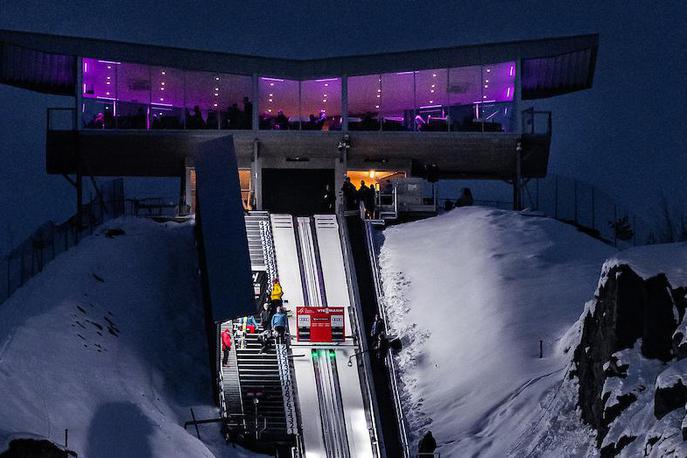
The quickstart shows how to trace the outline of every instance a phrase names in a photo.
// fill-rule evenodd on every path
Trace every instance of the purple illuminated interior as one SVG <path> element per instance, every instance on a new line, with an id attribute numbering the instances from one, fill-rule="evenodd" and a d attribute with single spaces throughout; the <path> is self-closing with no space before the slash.
<path id="1" fill-rule="evenodd" d="M 475 118 L 484 118 L 486 111 L 482 106 L 505 104 L 514 100 L 516 68 L 515 62 L 503 62 L 489 65 L 390 73 L 378 75 L 353 76 L 348 78 L 348 114 L 353 125 L 365 117 L 373 117 L 378 121 L 394 121 L 408 126 L 418 116 L 424 118 L 417 123 L 434 122 L 456 117 L 467 118 L 473 113 Z M 103 105 L 92 109 L 96 111 L 110 110 L 113 116 L 131 116 L 145 111 L 148 129 L 153 116 L 181 116 L 186 112 L 201 112 L 204 124 L 229 119 L 231 111 L 250 113 L 252 106 L 246 108 L 246 102 L 252 102 L 252 80 L 251 76 L 188 71 L 167 67 L 159 67 L 89 58 L 83 58 L 83 92 L 84 100 Z M 299 81 L 263 76 L 258 78 L 259 108 L 261 123 L 282 114 L 282 119 L 288 119 L 288 128 L 315 118 L 341 121 L 342 78 L 327 78 Z M 273 121 L 267 128 L 276 128 Z"/>

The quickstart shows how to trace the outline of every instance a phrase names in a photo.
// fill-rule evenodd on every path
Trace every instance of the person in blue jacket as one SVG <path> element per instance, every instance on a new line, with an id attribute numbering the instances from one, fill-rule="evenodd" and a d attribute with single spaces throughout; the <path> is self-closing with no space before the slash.
<path id="1" fill-rule="evenodd" d="M 282 306 L 277 307 L 277 311 L 272 318 L 271 323 L 272 328 L 278 335 L 278 342 L 283 344 L 283 340 L 287 325 L 287 317 L 284 311 Z"/>

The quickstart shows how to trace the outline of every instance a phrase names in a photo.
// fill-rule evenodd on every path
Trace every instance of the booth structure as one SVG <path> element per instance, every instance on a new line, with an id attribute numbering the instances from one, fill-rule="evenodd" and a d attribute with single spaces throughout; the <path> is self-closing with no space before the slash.
<path id="1" fill-rule="evenodd" d="M 182 177 L 185 188 L 180 197 L 189 205 L 193 168 L 198 146 L 211 139 L 232 134 L 247 208 L 314 214 L 318 198 L 326 184 L 338 191 L 347 173 L 365 174 L 373 185 L 377 174 L 401 174 L 406 177 L 491 179 L 512 181 L 516 208 L 526 179 L 546 176 L 551 138 L 551 114 L 534 110 L 533 101 L 585 89 L 592 85 L 598 47 L 597 34 L 380 54 L 312 59 L 281 59 L 72 37 L 0 30 L 0 82 L 37 91 L 74 97 L 73 107 L 49 111 L 46 159 L 48 173 L 93 176 L 137 176 Z M 275 196 L 295 195 L 291 203 Z"/>

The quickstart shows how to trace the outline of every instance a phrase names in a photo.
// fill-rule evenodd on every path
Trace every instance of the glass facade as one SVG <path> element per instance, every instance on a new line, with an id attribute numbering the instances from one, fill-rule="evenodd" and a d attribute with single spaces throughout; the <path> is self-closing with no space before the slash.
<path id="1" fill-rule="evenodd" d="M 260 77 L 258 82 L 260 115 L 259 120 L 259 128 L 271 130 L 291 130 L 300 128 L 301 116 L 299 109 L 300 92 L 299 81 L 276 78 L 264 77 Z"/>
<path id="2" fill-rule="evenodd" d="M 154 129 L 253 129 L 253 112 L 258 109 L 258 128 L 265 130 L 341 130 L 347 115 L 349 130 L 354 131 L 510 132 L 514 130 L 514 106 L 516 73 L 516 62 L 503 62 L 494 64 L 353 76 L 347 77 L 347 105 L 342 98 L 343 79 L 338 77 L 299 81 L 259 75 L 254 89 L 252 76 L 209 72 L 189 71 L 174 68 L 83 58 L 82 73 L 82 128 Z M 257 91 L 258 99 L 255 108 L 253 96 Z"/>

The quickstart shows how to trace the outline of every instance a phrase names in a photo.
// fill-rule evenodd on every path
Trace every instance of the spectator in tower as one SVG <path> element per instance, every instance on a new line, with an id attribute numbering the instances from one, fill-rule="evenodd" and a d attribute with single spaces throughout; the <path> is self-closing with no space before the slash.
<path id="1" fill-rule="evenodd" d="M 341 188 L 344 200 L 346 210 L 355 210 L 357 205 L 356 191 L 355 187 L 352 183 L 350 177 L 347 176 Z"/>
<path id="2" fill-rule="evenodd" d="M 231 107 L 228 109 L 227 116 L 227 124 L 226 128 L 231 129 L 238 129 L 240 126 L 241 112 L 239 108 L 237 103 L 233 103 Z"/>
<path id="3" fill-rule="evenodd" d="M 336 197 L 330 184 L 326 184 L 324 191 L 322 196 L 321 203 L 322 212 L 326 214 L 330 214 L 335 212 Z"/>
<path id="4" fill-rule="evenodd" d="M 457 207 L 472 206 L 474 202 L 471 190 L 467 187 L 462 189 L 462 193 L 461 195 L 456 201 L 455 207 Z"/>
<path id="5" fill-rule="evenodd" d="M 418 455 L 421 457 L 429 456 L 433 456 L 437 445 L 435 440 L 432 435 L 431 431 L 427 431 L 427 432 L 420 441 L 418 449 Z"/>
<path id="6" fill-rule="evenodd" d="M 228 364 L 228 359 L 230 350 L 232 345 L 231 332 L 229 328 L 225 328 L 221 333 L 221 337 L 223 356 L 222 364 L 226 367 Z"/>
<path id="7" fill-rule="evenodd" d="M 260 314 L 261 324 L 263 329 L 266 330 L 271 330 L 271 325 L 272 313 L 270 309 L 270 304 L 268 303 L 264 303 L 263 305 L 263 309 Z"/>
<path id="8" fill-rule="evenodd" d="M 272 318 L 271 323 L 272 329 L 276 332 L 279 343 L 283 343 L 286 329 L 287 325 L 287 317 L 283 310 L 283 306 L 279 306 L 276 312 Z"/>
<path id="9" fill-rule="evenodd" d="M 252 116 L 253 106 L 248 96 L 243 98 L 244 107 L 242 129 L 252 129 Z"/>
<path id="10" fill-rule="evenodd" d="M 276 310 L 281 307 L 283 303 L 282 299 L 283 295 L 283 291 L 280 283 L 278 278 L 274 278 L 270 297 L 272 310 Z"/>
<path id="11" fill-rule="evenodd" d="M 92 123 L 94 128 L 99 129 L 103 129 L 105 126 L 105 118 L 104 113 L 100 112 L 94 117 L 93 123 Z"/>
<path id="12" fill-rule="evenodd" d="M 381 333 L 385 332 L 385 327 L 384 322 L 379 315 L 380 314 L 375 314 L 375 316 L 374 320 L 372 324 L 370 335 L 372 338 L 376 340 Z"/>
<path id="13" fill-rule="evenodd" d="M 287 130 L 289 127 L 289 122 L 288 117 L 284 114 L 282 110 L 279 110 L 275 120 L 275 128 L 277 128 L 280 130 Z"/>

